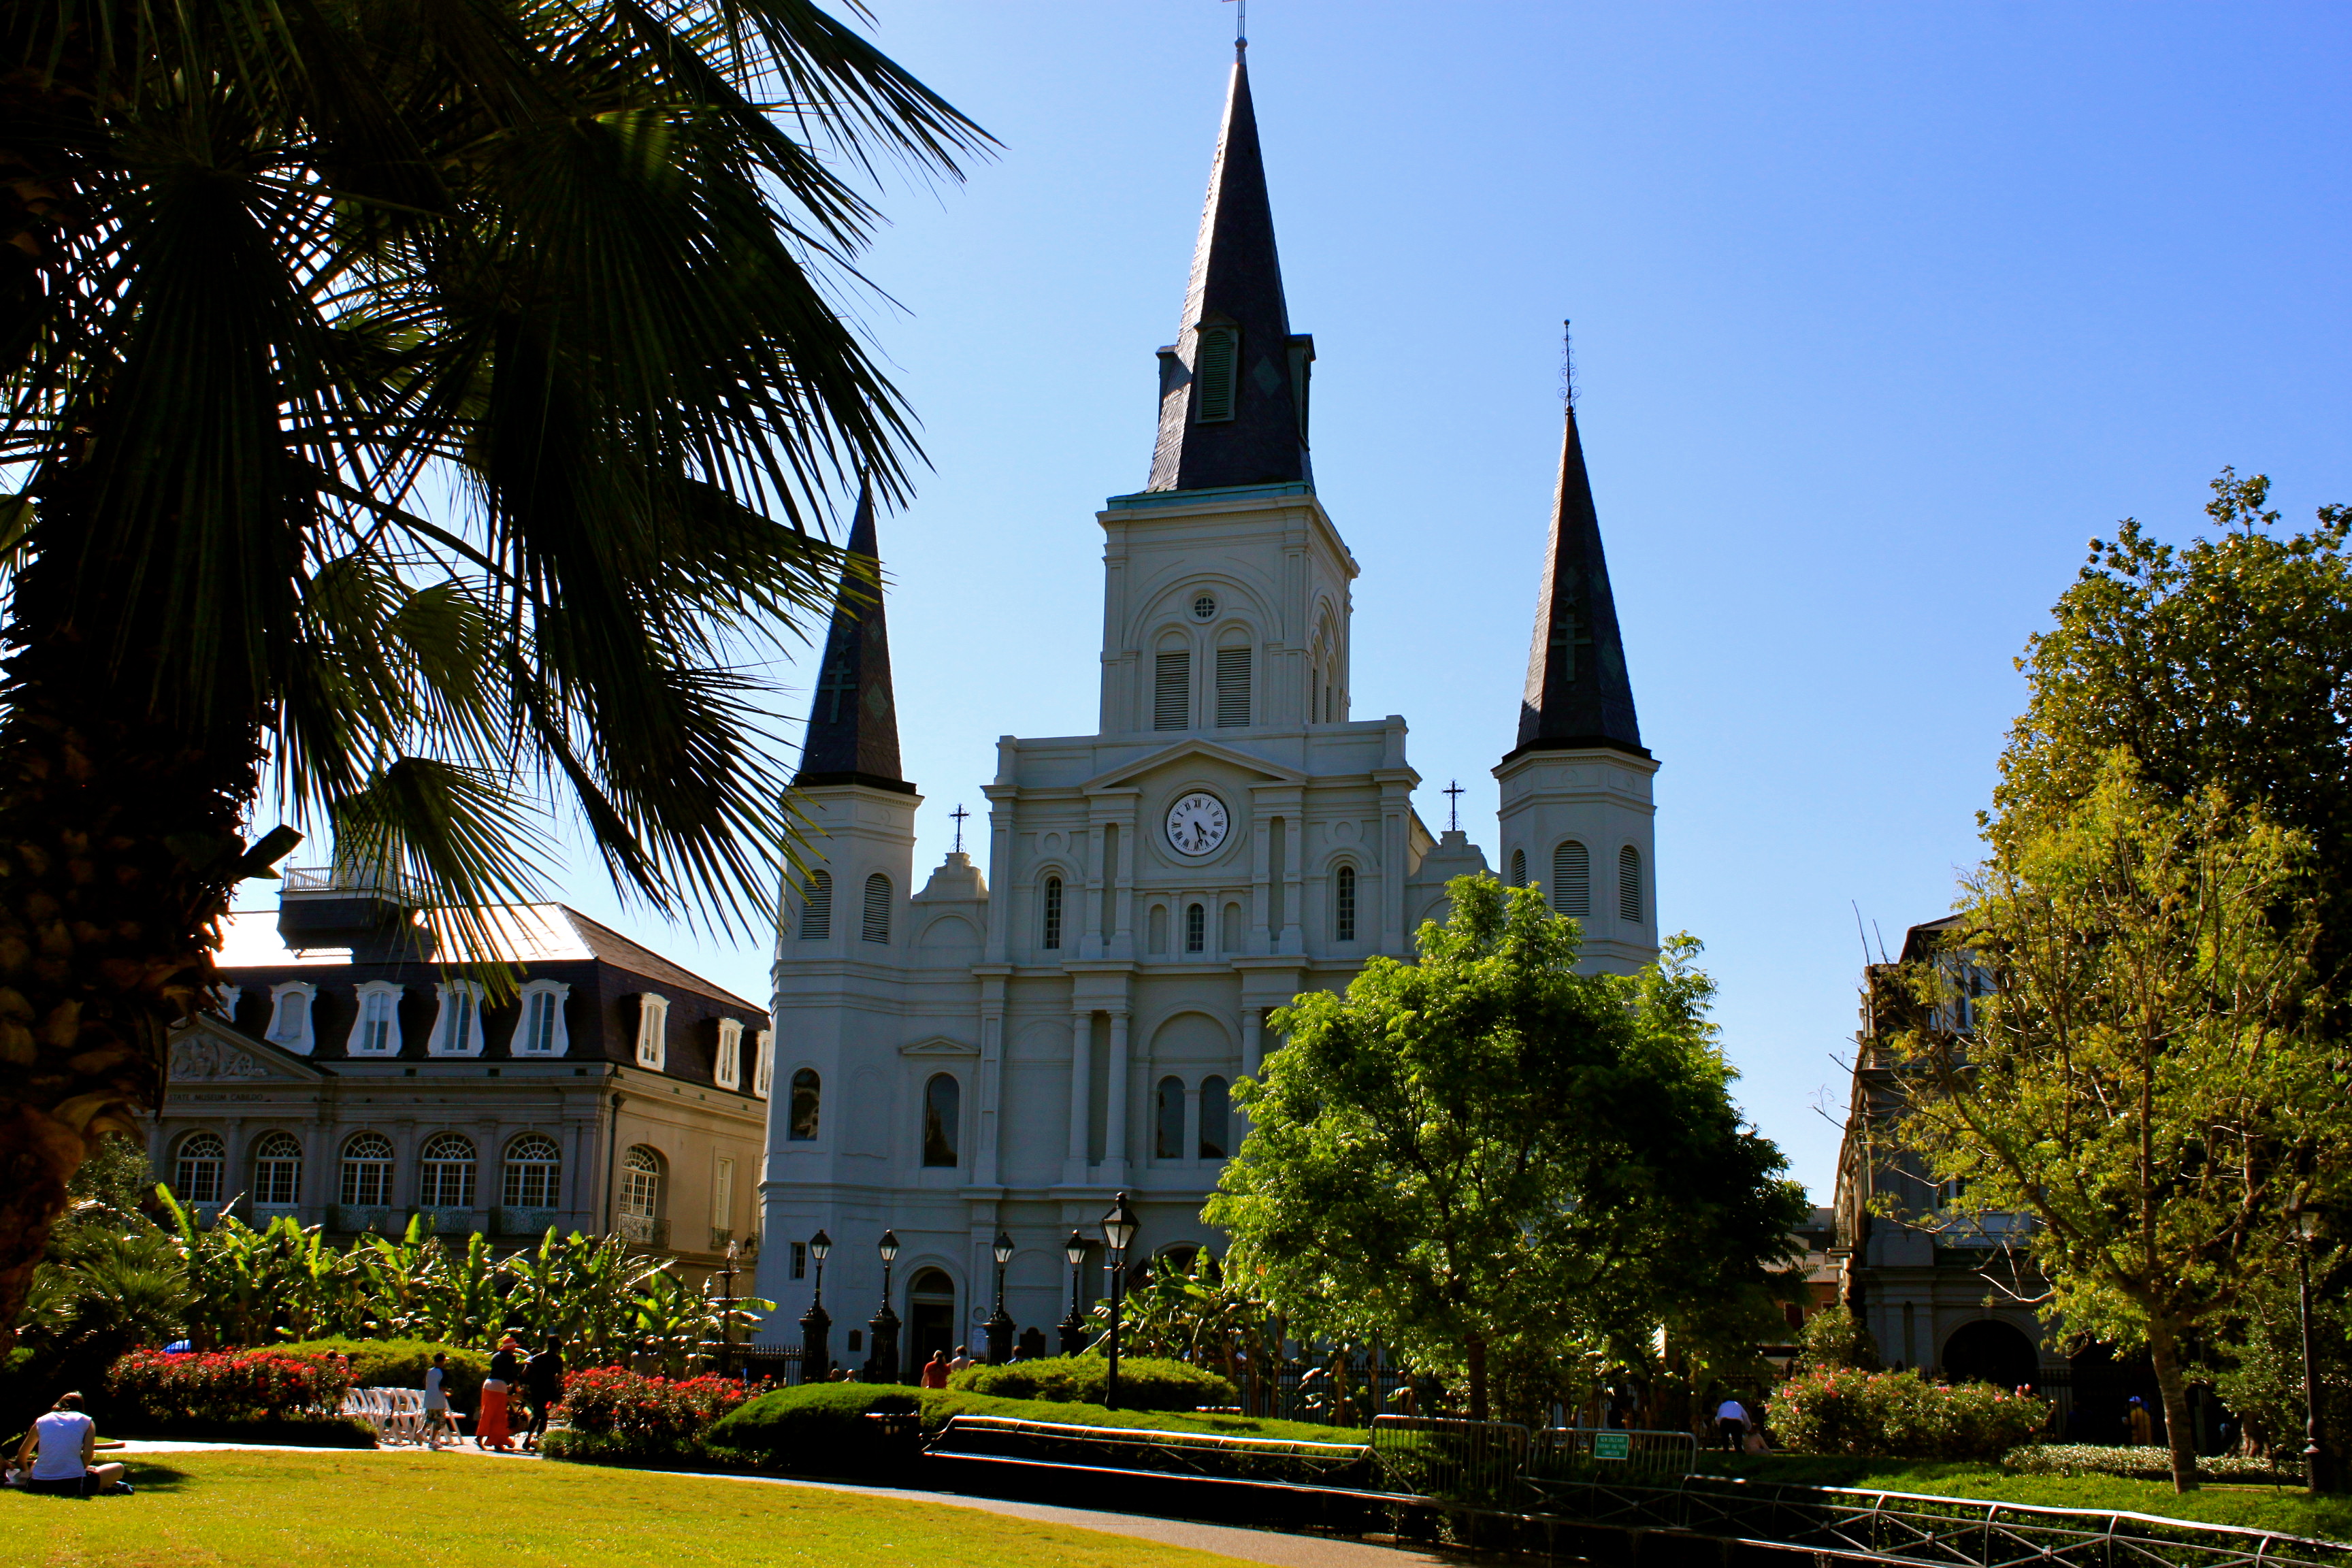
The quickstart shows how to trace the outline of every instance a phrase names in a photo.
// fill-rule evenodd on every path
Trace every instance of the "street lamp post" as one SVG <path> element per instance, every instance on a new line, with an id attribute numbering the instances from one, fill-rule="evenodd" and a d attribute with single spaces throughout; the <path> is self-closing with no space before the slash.
<path id="1" fill-rule="evenodd" d="M 901 1247 L 894 1231 L 886 1228 L 877 1248 L 884 1267 L 882 1301 L 878 1311 L 869 1321 L 873 1347 L 866 1367 L 866 1381 L 872 1383 L 894 1383 L 898 1381 L 898 1339 L 900 1321 L 890 1304 L 891 1268 Z"/>
<path id="2" fill-rule="evenodd" d="M 1107 1410 L 1117 1410 L 1120 1320 L 1123 1294 L 1124 1258 L 1139 1228 L 1139 1222 L 1129 1205 L 1127 1193 L 1121 1192 L 1100 1223 L 1108 1255 L 1108 1266 L 1111 1271 L 1110 1321 L 1108 1344 Z"/>
<path id="3" fill-rule="evenodd" d="M 830 1320 L 822 1304 L 822 1286 L 824 1265 L 832 1246 L 828 1235 L 820 1227 L 806 1246 L 816 1265 L 812 1307 L 799 1321 L 803 1330 L 801 1379 L 803 1384 L 825 1381 L 831 1373 L 828 1341 Z"/>
<path id="4" fill-rule="evenodd" d="M 1014 1324 L 1004 1306 L 1004 1285 L 1006 1269 L 1014 1251 L 1014 1246 L 1008 1235 L 1001 1228 L 993 1242 L 992 1252 L 995 1267 L 995 1309 L 985 1324 L 989 1364 L 1002 1364 L 1010 1359 Z"/>
<path id="5" fill-rule="evenodd" d="M 2309 1251 L 2316 1237 L 2319 1216 L 2315 1211 L 2304 1206 L 2300 1194 L 2287 1210 L 2296 1234 L 2300 1321 L 2304 1365 L 2304 1389 L 2306 1415 L 2305 1459 L 2307 1490 L 2315 1495 L 2325 1489 L 2326 1479 L 2317 1394 L 2315 1342 L 2309 1270 Z"/>
<path id="6" fill-rule="evenodd" d="M 723 1377 L 731 1374 L 732 1326 L 732 1282 L 740 1269 L 742 1250 L 740 1242 L 730 1238 L 725 1249 L 725 1267 L 717 1271 L 725 1283 L 725 1306 L 722 1320 L 722 1342 L 719 1373 Z"/>
<path id="7" fill-rule="evenodd" d="M 1064 1355 L 1077 1355 L 1085 1350 L 1087 1336 L 1085 1322 L 1080 1315 L 1080 1290 L 1082 1273 L 1087 1245 L 1080 1233 L 1074 1229 L 1066 1244 L 1065 1253 L 1070 1270 L 1070 1303 L 1068 1315 L 1058 1326 L 1061 1351 Z"/>

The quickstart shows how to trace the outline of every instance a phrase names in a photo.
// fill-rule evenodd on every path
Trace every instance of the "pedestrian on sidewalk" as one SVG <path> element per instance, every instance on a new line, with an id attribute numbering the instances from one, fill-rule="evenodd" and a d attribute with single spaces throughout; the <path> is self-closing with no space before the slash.
<path id="1" fill-rule="evenodd" d="M 920 1385 L 927 1389 L 943 1389 L 947 1387 L 950 1367 L 944 1349 L 935 1351 L 932 1358 L 921 1370 Z"/>
<path id="2" fill-rule="evenodd" d="M 518 1342 L 510 1334 L 502 1337 L 483 1384 L 475 1440 L 479 1450 L 512 1452 L 509 1416 L 511 1394 L 522 1373 L 522 1361 Z"/>
<path id="3" fill-rule="evenodd" d="M 446 1352 L 436 1352 L 424 1380 L 425 1434 L 427 1447 L 437 1452 L 444 1433 L 462 1442 L 462 1436 L 453 1419 L 447 1391 Z"/>
<path id="4" fill-rule="evenodd" d="M 1727 1396 L 1716 1412 L 1716 1432 L 1718 1447 L 1737 1453 L 1741 1449 L 1748 1423 L 1748 1413 L 1736 1397 Z"/>
<path id="5" fill-rule="evenodd" d="M 524 1451 L 536 1451 L 546 1431 L 551 1409 L 562 1398 L 565 1368 L 559 1334 L 546 1334 L 542 1347 L 530 1357 L 523 1375 L 531 1407 L 531 1418 L 521 1445 Z"/>

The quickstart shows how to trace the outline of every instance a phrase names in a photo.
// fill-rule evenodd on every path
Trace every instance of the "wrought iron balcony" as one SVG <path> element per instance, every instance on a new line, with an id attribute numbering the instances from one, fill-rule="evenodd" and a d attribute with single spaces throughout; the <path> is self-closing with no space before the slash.
<path id="1" fill-rule="evenodd" d="M 668 1224 L 667 1220 L 644 1215 L 625 1215 L 618 1217 L 616 1232 L 628 1245 L 666 1251 L 669 1246 Z"/>

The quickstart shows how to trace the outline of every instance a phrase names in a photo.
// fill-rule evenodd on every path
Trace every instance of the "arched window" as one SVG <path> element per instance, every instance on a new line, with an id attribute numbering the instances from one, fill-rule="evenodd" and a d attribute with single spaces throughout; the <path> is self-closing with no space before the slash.
<path id="1" fill-rule="evenodd" d="M 1589 850 L 1580 842 L 1570 838 L 1562 842 L 1554 849 L 1551 901 L 1556 913 L 1581 919 L 1589 917 L 1591 912 Z"/>
<path id="2" fill-rule="evenodd" d="M 714 1085 L 730 1090 L 739 1089 L 741 1081 L 741 1044 L 743 1033 L 743 1022 L 733 1018 L 723 1018 L 719 1021 L 717 1048 L 714 1062 Z"/>
<path id="3" fill-rule="evenodd" d="M 878 872 L 869 876 L 866 882 L 862 935 L 867 942 L 888 943 L 892 900 L 890 881 L 886 876 Z"/>
<path id="4" fill-rule="evenodd" d="M 1191 649 L 1181 647 L 1157 652 L 1154 675 L 1153 729 L 1157 731 L 1182 731 L 1188 727 L 1191 689 Z"/>
<path id="5" fill-rule="evenodd" d="M 218 1204 L 223 1199 L 226 1152 L 223 1141 L 215 1133 L 200 1131 L 186 1135 L 180 1142 L 174 1166 L 173 1193 L 184 1205 Z"/>
<path id="6" fill-rule="evenodd" d="M 358 1009 L 346 1048 L 350 1055 L 398 1055 L 402 1047 L 399 1016 L 400 986 L 385 981 L 370 981 L 357 986 Z"/>
<path id="7" fill-rule="evenodd" d="M 952 1167 L 958 1164 L 958 1135 L 960 1125 L 960 1083 L 951 1074 L 940 1073 L 931 1077 L 925 1089 L 922 1132 L 922 1164 L 927 1167 Z"/>
<path id="8" fill-rule="evenodd" d="M 360 1207 L 379 1207 L 390 1205 L 394 1149 L 388 1139 L 373 1132 L 361 1132 L 349 1139 L 344 1144 L 341 1163 L 339 1200 L 342 1205 Z"/>
<path id="9" fill-rule="evenodd" d="M 1357 871 L 1352 866 L 1343 864 L 1338 868 L 1334 887 L 1334 939 L 1340 942 L 1353 942 L 1356 938 L 1357 910 Z"/>
<path id="10" fill-rule="evenodd" d="M 1618 886 L 1619 917 L 1621 921 L 1636 925 L 1643 923 L 1643 897 L 1641 856 L 1633 847 L 1621 847 L 1618 868 Z"/>
<path id="11" fill-rule="evenodd" d="M 803 901 L 799 930 L 800 939 L 804 941 L 822 940 L 829 937 L 832 892 L 832 879 L 828 872 L 822 869 L 811 869 L 804 874 L 801 888 Z"/>
<path id="12" fill-rule="evenodd" d="M 794 1073 L 792 1079 L 787 1141 L 814 1142 L 818 1136 L 821 1109 L 821 1077 L 814 1069 L 803 1068 Z"/>
<path id="13" fill-rule="evenodd" d="M 619 1214 L 624 1220 L 635 1220 L 649 1226 L 658 1215 L 660 1194 L 661 1163 L 658 1152 L 642 1144 L 631 1147 L 624 1157 L 621 1190 L 619 1195 Z"/>
<path id="14" fill-rule="evenodd" d="M 1041 947 L 1045 950 L 1059 950 L 1062 945 L 1064 884 L 1061 877 L 1048 877 L 1044 884 Z"/>
<path id="15" fill-rule="evenodd" d="M 1216 700 L 1216 727 L 1248 727 L 1251 722 L 1251 647 L 1244 646 L 1218 647 L 1215 658 Z"/>
<path id="16" fill-rule="evenodd" d="M 555 1142 L 539 1134 L 527 1134 L 513 1141 L 506 1149 L 502 1177 L 502 1201 L 506 1206 L 517 1208 L 552 1208 L 559 1204 L 561 1153 Z"/>
<path id="17" fill-rule="evenodd" d="M 1231 1154 L 1229 1085 L 1223 1078 L 1212 1076 L 1202 1081 L 1200 1098 L 1198 1157 L 1204 1160 L 1227 1158 Z"/>
<path id="18" fill-rule="evenodd" d="M 1511 857 L 1509 886 L 1514 889 L 1528 886 L 1527 868 L 1527 858 L 1524 850 L 1514 850 Z"/>
<path id="19" fill-rule="evenodd" d="M 300 1144 L 293 1136 L 282 1131 L 266 1133 L 256 1144 L 254 1153 L 254 1200 L 257 1205 L 279 1207 L 291 1206 L 299 1202 L 301 1153 Z"/>
<path id="20" fill-rule="evenodd" d="M 1228 325 L 1202 328 L 1198 334 L 1194 366 L 1195 395 L 1193 405 L 1196 423 L 1227 422 L 1236 416 L 1238 330 Z"/>
<path id="21" fill-rule="evenodd" d="M 1189 953 L 1204 952 L 1206 945 L 1206 909 L 1202 903 L 1194 902 L 1187 906 L 1185 916 L 1185 935 L 1184 951 Z"/>
<path id="22" fill-rule="evenodd" d="M 1185 1088 L 1181 1079 L 1171 1075 L 1159 1081 L 1156 1093 L 1154 1152 L 1156 1158 L 1173 1160 L 1183 1158 L 1183 1145 Z"/>
<path id="23" fill-rule="evenodd" d="M 473 1207 L 477 1155 L 473 1143 L 461 1133 L 441 1133 L 426 1141 L 420 1154 L 419 1205 L 423 1207 L 464 1209 Z"/>

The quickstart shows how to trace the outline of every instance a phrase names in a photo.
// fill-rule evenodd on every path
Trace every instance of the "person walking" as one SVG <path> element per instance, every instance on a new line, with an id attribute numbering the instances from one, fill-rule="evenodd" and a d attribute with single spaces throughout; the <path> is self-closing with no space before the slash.
<path id="1" fill-rule="evenodd" d="M 1718 1406 L 1716 1415 L 1716 1434 L 1718 1447 L 1735 1452 L 1741 1449 L 1748 1422 L 1745 1407 L 1734 1397 L 1727 1395 Z"/>
<path id="2" fill-rule="evenodd" d="M 922 1367 L 919 1385 L 927 1389 L 946 1389 L 950 1368 L 945 1349 L 935 1351 L 932 1359 Z"/>
<path id="3" fill-rule="evenodd" d="M 462 1441 L 462 1437 L 453 1419 L 447 1391 L 446 1352 L 436 1352 L 424 1380 L 425 1435 L 428 1448 L 437 1451 L 443 1433 Z"/>
<path id="4" fill-rule="evenodd" d="M 546 1335 L 542 1348 L 530 1356 L 522 1375 L 531 1407 L 531 1417 L 521 1445 L 525 1452 L 536 1451 L 547 1427 L 551 1409 L 562 1398 L 565 1368 L 559 1336 L 552 1333 Z"/>
<path id="5" fill-rule="evenodd" d="M 522 1374 L 522 1361 L 518 1342 L 509 1334 L 502 1337 L 483 1384 L 475 1440 L 479 1450 L 513 1451 L 509 1417 L 511 1392 Z"/>
<path id="6" fill-rule="evenodd" d="M 27 1432 L 17 1454 L 17 1468 L 27 1471 L 24 1486 L 29 1491 L 80 1497 L 107 1493 L 130 1494 L 132 1490 L 122 1463 L 95 1464 L 96 1423 L 82 1410 L 83 1397 L 78 1391 L 61 1394 L 52 1410 L 38 1417 Z"/>
<path id="7" fill-rule="evenodd" d="M 2135 1447 L 2149 1447 L 2154 1445 L 2153 1424 L 2150 1415 L 2141 1397 L 2133 1395 L 2129 1401 L 2127 1419 L 2130 1444 Z"/>

